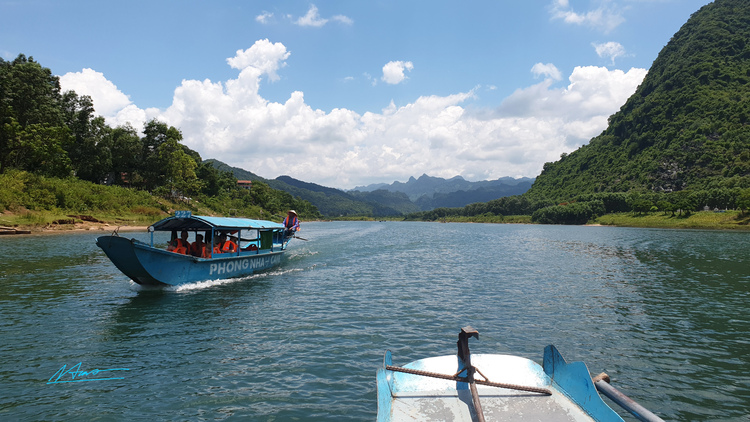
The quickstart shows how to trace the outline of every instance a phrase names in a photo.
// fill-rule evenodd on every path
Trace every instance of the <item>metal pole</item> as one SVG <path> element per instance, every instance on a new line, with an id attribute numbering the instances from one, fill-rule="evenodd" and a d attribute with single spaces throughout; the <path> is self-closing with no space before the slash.
<path id="1" fill-rule="evenodd" d="M 662 419 L 651 412 L 602 379 L 595 381 L 595 386 L 597 390 L 606 396 L 624 409 L 632 414 L 641 421 L 648 422 L 664 422 Z"/>
<path id="2" fill-rule="evenodd" d="M 472 397 L 473 405 L 477 418 L 477 422 L 485 422 L 485 421 L 474 378 L 475 369 L 471 363 L 470 352 L 468 344 L 468 340 L 470 337 L 474 337 L 478 339 L 478 332 L 471 327 L 468 326 L 461 329 L 461 330 L 457 344 L 458 348 L 458 357 L 463 361 L 464 367 L 467 373 L 466 379 L 469 384 Z"/>

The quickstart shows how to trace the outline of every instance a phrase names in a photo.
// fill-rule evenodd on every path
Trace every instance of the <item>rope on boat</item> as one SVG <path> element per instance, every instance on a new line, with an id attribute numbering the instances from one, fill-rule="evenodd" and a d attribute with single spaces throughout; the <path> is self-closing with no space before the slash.
<path id="1" fill-rule="evenodd" d="M 410 374 L 430 377 L 462 382 L 468 382 L 467 378 L 454 375 L 448 375 L 394 366 L 390 365 L 386 365 L 385 369 L 397 372 L 401 372 Z M 552 394 L 550 390 L 543 388 L 510 384 L 492 382 L 488 380 L 475 380 L 473 381 L 477 384 L 509 389 L 532 392 L 550 396 Z M 479 373 L 484 377 L 484 374 Z"/>

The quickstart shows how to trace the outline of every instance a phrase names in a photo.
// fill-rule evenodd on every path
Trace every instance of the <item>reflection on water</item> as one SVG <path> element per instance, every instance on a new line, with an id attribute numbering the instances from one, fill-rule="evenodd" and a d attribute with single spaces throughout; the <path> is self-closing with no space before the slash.
<path id="1" fill-rule="evenodd" d="M 0 238 L 0 279 L 0 361 L 0 420 L 91 419 L 93 408 L 100 419 L 151 419 L 166 416 L 180 420 L 230 419 L 277 420 L 373 420 L 376 410 L 374 374 L 388 348 L 398 365 L 427 356 L 453 354 L 459 327 L 472 324 L 482 335 L 472 348 L 475 353 L 512 353 L 540 361 L 545 344 L 555 343 L 568 360 L 584 360 L 592 372 L 608 371 L 614 384 L 667 420 L 742 420 L 750 414 L 750 343 L 748 235 L 741 233 L 512 225 L 344 222 L 304 224 L 306 242 L 293 243 L 279 269 L 237 280 L 214 280 L 175 288 L 143 289 L 118 272 L 94 244 L 94 233 Z M 62 366 L 81 362 L 83 368 L 129 368 L 123 379 L 47 386 L 46 381 Z M 122 234 L 147 241 L 148 233 Z"/>

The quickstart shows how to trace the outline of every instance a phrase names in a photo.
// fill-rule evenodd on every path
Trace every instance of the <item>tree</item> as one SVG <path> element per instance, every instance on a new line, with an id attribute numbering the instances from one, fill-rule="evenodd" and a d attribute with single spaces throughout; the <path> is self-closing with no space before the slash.
<path id="1" fill-rule="evenodd" d="M 12 117 L 10 123 L 5 124 L 0 130 L 0 134 L 6 141 L 6 151 L 1 157 L 3 169 L 10 168 L 25 170 L 39 174 L 58 177 L 66 177 L 70 175 L 71 169 L 70 161 L 64 147 L 72 140 L 66 127 L 51 127 L 45 124 L 34 124 L 23 127 Z"/>
<path id="2" fill-rule="evenodd" d="M 750 189 L 744 189 L 740 191 L 737 202 L 737 206 L 741 209 L 744 215 L 750 208 Z"/>
<path id="3" fill-rule="evenodd" d="M 178 199 L 184 199 L 185 196 L 191 196 L 198 192 L 200 187 L 195 172 L 197 165 L 194 159 L 183 150 L 175 139 L 169 139 L 160 144 L 155 153 L 151 158 L 153 162 L 158 163 L 161 168 L 160 181 L 159 186 L 168 190 L 168 194 L 173 198 Z"/>
<path id="4" fill-rule="evenodd" d="M 685 214 L 685 216 L 689 216 L 696 208 L 696 203 L 694 198 L 690 191 L 680 191 L 678 192 L 674 192 L 670 195 L 670 199 L 679 212 L 679 215 Z"/>
<path id="5" fill-rule="evenodd" d="M 59 126 L 63 124 L 60 106 L 60 91 L 59 78 L 53 75 L 50 69 L 44 68 L 34 61 L 32 57 L 27 58 L 21 53 L 13 62 L 6 62 L 0 58 L 0 113 L 0 117 L 7 123 L 7 117 L 14 117 L 22 127 L 33 124 L 47 124 L 53 126 Z"/>
<path id="6" fill-rule="evenodd" d="M 671 216 L 674 216 L 676 209 L 675 205 L 670 202 L 666 200 L 663 199 L 658 201 L 656 206 L 660 210 L 666 215 L 667 213 L 671 213 Z"/>
<path id="7" fill-rule="evenodd" d="M 105 180 L 107 174 L 111 172 L 112 162 L 111 139 L 110 135 L 111 129 L 101 116 L 94 116 L 95 111 L 93 106 L 93 102 L 89 96 L 77 96 L 73 90 L 63 93 L 62 100 L 62 107 L 65 123 L 71 131 L 74 138 L 67 149 L 73 168 L 74 173 L 81 179 L 96 183 L 100 183 Z"/>
<path id="8" fill-rule="evenodd" d="M 179 143 L 183 139 L 180 130 L 154 119 L 146 123 L 142 143 L 141 159 L 142 165 L 139 169 L 140 176 L 138 180 L 147 190 L 152 191 L 158 187 L 165 187 L 168 192 L 162 194 L 172 195 L 175 189 L 179 190 L 184 193 L 181 189 L 192 189 L 196 188 L 189 179 L 195 179 L 195 168 L 197 164 Z"/>
<path id="9" fill-rule="evenodd" d="M 70 163 L 64 155 L 64 150 L 69 141 L 67 134 L 63 127 L 60 109 L 60 90 L 58 78 L 52 75 L 50 70 L 42 67 L 32 59 L 21 54 L 11 63 L 0 58 L 0 170 L 14 168 L 53 175 L 67 175 Z"/>
<path id="10" fill-rule="evenodd" d="M 120 126 L 109 131 L 109 140 L 111 159 L 111 164 L 110 177 L 113 183 L 119 185 L 130 185 L 133 178 L 138 178 L 137 173 L 140 167 L 141 156 L 143 149 L 143 144 L 135 129 L 128 125 L 124 126 Z"/>

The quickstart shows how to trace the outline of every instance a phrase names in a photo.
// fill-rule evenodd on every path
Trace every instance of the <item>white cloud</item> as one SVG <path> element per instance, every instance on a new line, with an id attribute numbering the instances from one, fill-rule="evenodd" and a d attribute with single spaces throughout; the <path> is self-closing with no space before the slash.
<path id="1" fill-rule="evenodd" d="M 407 79 L 405 74 L 405 70 L 411 71 L 413 68 L 413 64 L 409 61 L 405 62 L 401 61 L 392 61 L 383 66 L 383 75 L 381 79 L 385 82 L 389 84 L 398 84 Z"/>
<path id="2" fill-rule="evenodd" d="M 596 8 L 584 13 L 579 13 L 573 10 L 570 6 L 568 0 L 553 0 L 550 6 L 550 12 L 553 19 L 560 19 L 569 24 L 588 26 L 602 31 L 607 34 L 625 21 L 622 15 L 622 10 L 612 0 L 595 0 L 598 5 Z"/>
<path id="3" fill-rule="evenodd" d="M 85 68 L 80 72 L 75 72 L 69 73 L 60 77 L 60 82 L 61 86 L 64 91 L 74 91 L 79 95 L 87 95 L 91 97 L 95 105 L 96 112 L 104 116 L 109 116 L 131 104 L 130 99 L 115 86 L 115 84 L 105 78 L 103 74 L 95 71 L 89 68 Z"/>
<path id="4" fill-rule="evenodd" d="M 353 20 L 350 18 L 346 16 L 342 15 L 335 15 L 330 19 L 347 25 L 353 25 Z"/>
<path id="5" fill-rule="evenodd" d="M 266 24 L 270 22 L 274 15 L 270 12 L 264 11 L 263 13 L 255 17 L 256 22 L 258 22 L 262 24 Z"/>
<path id="6" fill-rule="evenodd" d="M 108 123 L 129 121 L 138 129 L 149 118 L 156 118 L 180 129 L 184 136 L 184 143 L 205 158 L 214 158 L 268 178 L 286 175 L 327 186 L 346 188 L 377 182 L 393 182 L 424 173 L 447 178 L 459 175 L 471 180 L 493 179 L 505 176 L 537 176 L 545 162 L 557 160 L 562 152 L 570 152 L 606 128 L 607 117 L 616 111 L 634 91 L 645 75 L 645 69 L 609 70 L 603 67 L 577 67 L 568 78 L 569 82 L 565 88 L 554 88 L 555 79 L 548 77 L 538 84 L 517 90 L 490 115 L 466 108 L 478 89 L 446 96 L 422 96 L 400 107 L 392 103 L 380 111 L 361 114 L 342 108 L 327 112 L 309 107 L 302 92 L 294 91 L 284 102 L 272 102 L 262 97 L 259 88 L 262 75 L 275 73 L 289 56 L 285 46 L 262 40 L 247 50 L 241 50 L 226 62 L 238 70 L 237 78 L 222 82 L 185 80 L 175 89 L 172 105 L 165 110 L 141 110 L 129 102 L 120 100 L 121 111 L 112 104 L 101 109 L 98 102 L 122 96 L 113 84 L 101 84 L 104 93 L 93 98 L 97 110 L 109 109 Z M 84 76 L 82 72 L 65 75 L 63 87 Z M 535 69 L 541 74 L 555 75 L 550 64 Z M 91 95 L 83 86 L 78 95 Z"/>
<path id="7" fill-rule="evenodd" d="M 270 80 L 275 81 L 280 79 L 276 71 L 280 68 L 287 65 L 283 62 L 291 55 L 283 44 L 279 43 L 272 43 L 267 39 L 257 41 L 252 47 L 245 50 L 238 50 L 235 57 L 227 59 L 227 63 L 233 68 L 243 70 L 250 69 L 254 72 L 259 72 L 262 74 L 267 74 Z"/>
<path id="8" fill-rule="evenodd" d="M 548 63 L 549 64 L 536 63 L 532 68 L 532 72 L 536 78 L 543 76 L 546 78 L 550 78 L 556 81 L 563 79 L 561 73 L 554 64 Z"/>
<path id="9" fill-rule="evenodd" d="M 609 58 L 611 61 L 611 65 L 615 65 L 616 58 L 620 57 L 625 56 L 625 49 L 620 43 L 614 42 L 609 42 L 600 44 L 592 43 L 593 48 L 594 47 L 597 54 L 600 58 Z"/>
<path id="10" fill-rule="evenodd" d="M 353 20 L 346 16 L 342 15 L 336 15 L 329 19 L 324 18 L 320 16 L 318 8 L 314 5 L 311 5 L 307 13 L 303 16 L 294 21 L 294 23 L 300 26 L 317 27 L 321 27 L 327 24 L 331 20 L 348 25 L 353 25 Z"/>
<path id="11" fill-rule="evenodd" d="M 600 133 L 606 126 L 608 117 L 619 109 L 642 81 L 647 73 L 646 69 L 633 68 L 626 72 L 619 70 L 609 70 L 603 67 L 586 66 L 575 68 L 569 78 L 569 84 L 564 88 L 552 88 L 553 81 L 548 79 L 536 85 L 518 90 L 504 100 L 498 110 L 497 116 L 531 118 L 540 118 L 550 121 L 556 121 L 561 134 L 566 138 L 566 145 L 579 146 Z"/>
<path id="12" fill-rule="evenodd" d="M 297 25 L 304 26 L 321 27 L 325 25 L 328 20 L 320 17 L 318 11 L 317 7 L 312 4 L 306 15 L 300 18 L 295 22 Z"/>

